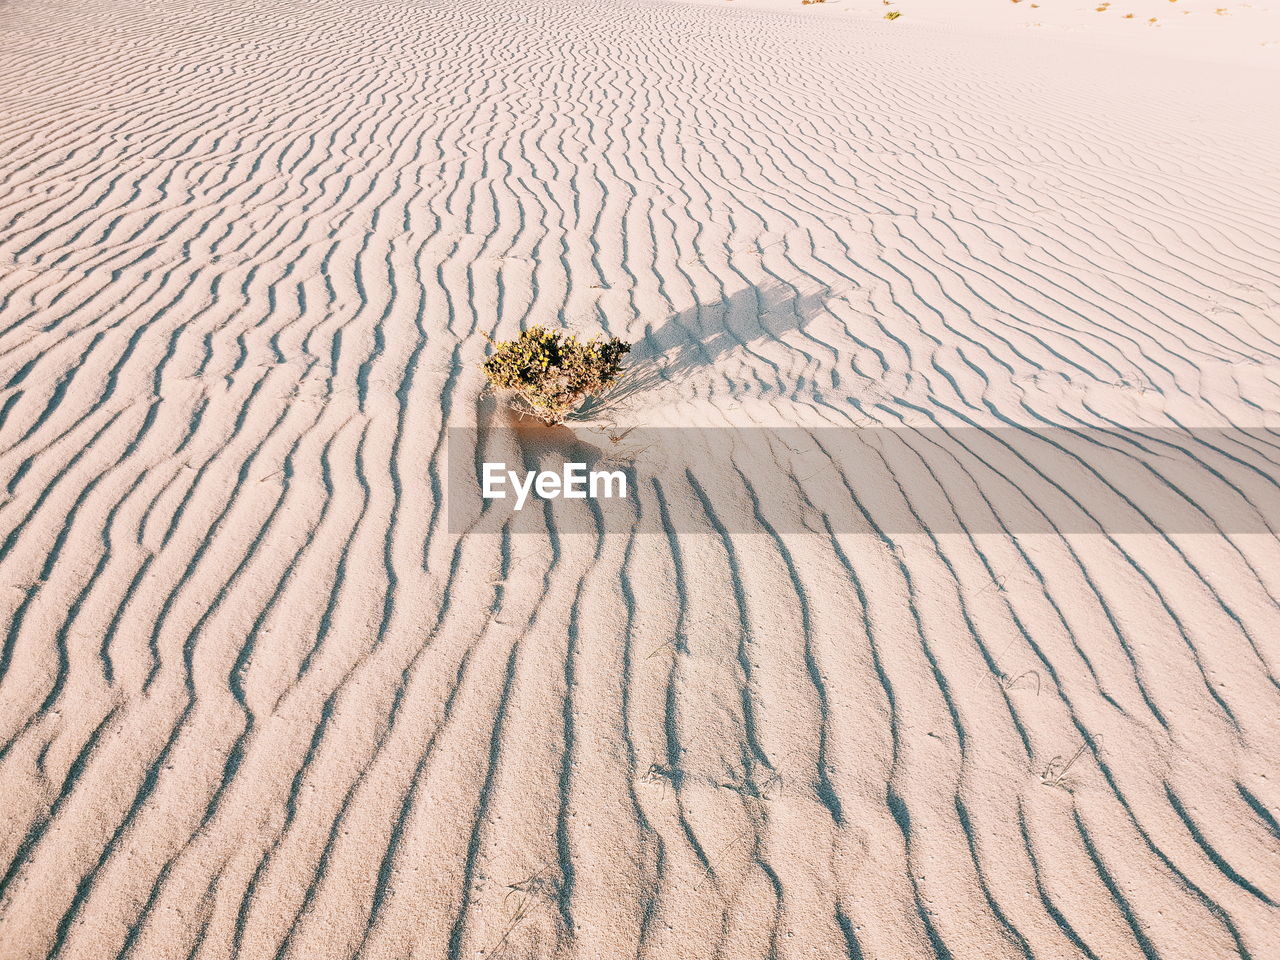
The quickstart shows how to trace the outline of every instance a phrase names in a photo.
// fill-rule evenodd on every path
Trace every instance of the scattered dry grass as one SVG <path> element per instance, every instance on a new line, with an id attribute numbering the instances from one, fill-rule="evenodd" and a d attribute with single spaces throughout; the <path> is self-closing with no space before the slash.
<path id="1" fill-rule="evenodd" d="M 1027 687 L 1034 687 L 1035 695 L 1039 695 L 1041 689 L 1042 679 L 1038 670 L 1030 669 L 1015 675 L 999 674 L 995 677 L 1007 693 L 1020 683 L 1024 682 Z"/>
<path id="2" fill-rule="evenodd" d="M 523 879 L 507 885 L 508 890 L 505 899 L 510 900 L 514 895 L 519 897 L 515 910 L 503 931 L 493 945 L 480 951 L 479 956 L 485 960 L 494 960 L 511 955 L 512 938 L 519 928 L 527 922 L 538 908 L 545 906 L 550 908 L 549 912 L 555 919 L 557 948 L 554 953 L 559 953 L 560 925 L 555 905 L 560 895 L 560 883 L 553 867 L 548 866 Z M 521 949 L 519 956 L 529 956 L 527 949 Z"/>
<path id="3" fill-rule="evenodd" d="M 684 778 L 683 771 L 675 767 L 655 761 L 650 766 L 642 778 L 647 783 L 661 786 L 665 798 L 667 784 L 678 790 Z"/>
<path id="4" fill-rule="evenodd" d="M 781 789 L 783 784 L 781 774 L 771 769 L 767 769 L 764 778 L 759 777 L 753 764 L 747 763 L 742 768 L 728 767 L 726 779 L 720 782 L 719 787 L 732 791 L 752 800 L 772 800 Z"/>
<path id="5" fill-rule="evenodd" d="M 1085 740 L 1069 759 L 1065 758 L 1061 755 L 1055 755 L 1048 763 L 1040 774 L 1041 783 L 1047 786 L 1057 787 L 1070 793 L 1074 787 L 1072 781 L 1066 779 L 1068 772 L 1089 747 L 1089 743 Z"/>

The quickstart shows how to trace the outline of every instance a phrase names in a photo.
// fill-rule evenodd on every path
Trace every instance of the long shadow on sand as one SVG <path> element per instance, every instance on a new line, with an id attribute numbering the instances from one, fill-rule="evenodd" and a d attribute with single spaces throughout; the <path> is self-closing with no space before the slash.
<path id="1" fill-rule="evenodd" d="M 766 285 L 747 287 L 727 297 L 674 313 L 636 344 L 630 356 L 626 374 L 616 386 L 585 403 L 571 419 L 596 419 L 608 416 L 630 398 L 656 387 L 680 383 L 698 372 L 710 368 L 727 355 L 738 350 L 750 357 L 753 365 L 781 376 L 776 363 L 759 353 L 753 345 L 777 340 L 793 330 L 802 330 L 808 320 L 826 308 L 825 290 L 806 294 L 780 282 Z"/>

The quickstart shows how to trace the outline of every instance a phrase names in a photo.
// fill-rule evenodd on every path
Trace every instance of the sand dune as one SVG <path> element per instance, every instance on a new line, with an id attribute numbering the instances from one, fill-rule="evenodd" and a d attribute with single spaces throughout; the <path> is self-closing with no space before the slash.
<path id="1" fill-rule="evenodd" d="M 841 471 L 800 475 L 785 494 L 758 495 L 762 462 L 707 455 L 644 490 L 634 531 L 587 512 L 583 530 L 560 530 L 553 512 L 468 533 L 445 510 L 449 430 L 489 425 L 502 412 L 482 390 L 487 340 L 540 321 L 635 339 L 635 383 L 575 431 L 752 428 L 1037 430 L 1051 425 L 1140 441 L 1155 429 L 1250 428 L 1233 440 L 1189 445 L 1197 469 L 1252 505 L 1274 494 L 1280 453 L 1280 156 L 1271 71 L 989 33 L 708 5 L 572 0 L 296 3 L 9 0 L 0 14 L 0 958 L 851 958 L 1267 960 L 1280 942 L 1279 547 L 1271 526 L 1200 534 L 1153 517 L 1152 530 L 1036 533 L 1004 526 L 993 473 L 989 524 L 910 533 L 844 527 L 827 508 L 850 499 Z M 1150 438 L 1138 486 L 1180 491 L 1183 476 Z M 705 518 L 675 530 L 680 509 Z"/>

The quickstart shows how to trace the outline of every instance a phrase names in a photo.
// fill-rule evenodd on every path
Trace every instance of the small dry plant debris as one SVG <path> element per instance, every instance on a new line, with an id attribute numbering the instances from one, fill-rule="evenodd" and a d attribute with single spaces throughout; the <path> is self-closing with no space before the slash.
<path id="1" fill-rule="evenodd" d="M 1040 673 L 1034 669 L 1029 669 L 1015 675 L 1006 674 L 997 670 L 993 675 L 995 680 L 1005 692 L 1010 692 L 1021 684 L 1025 688 L 1033 690 L 1036 697 L 1041 693 L 1042 679 Z"/>
<path id="2" fill-rule="evenodd" d="M 519 895 L 514 912 L 508 924 L 494 944 L 478 954 L 485 960 L 497 960 L 508 955 L 512 937 L 540 906 L 553 906 L 561 895 L 561 886 L 551 867 L 546 867 L 529 877 L 507 885 L 506 899 Z M 526 951 L 521 951 L 522 956 L 528 955 Z"/>
<path id="3" fill-rule="evenodd" d="M 749 761 L 741 767 L 732 766 L 727 769 L 727 778 L 718 785 L 722 788 L 730 790 L 752 800 L 771 800 L 782 787 L 782 775 L 771 768 L 763 768 L 763 777 L 757 771 L 757 765 Z"/>
<path id="4" fill-rule="evenodd" d="M 662 786 L 662 792 L 665 798 L 667 784 L 678 790 L 684 778 L 683 771 L 676 767 L 658 762 L 653 762 L 642 778 L 646 783 Z"/>
<path id="5" fill-rule="evenodd" d="M 1068 759 L 1060 755 L 1055 755 L 1046 766 L 1040 775 L 1041 782 L 1047 786 L 1057 787 L 1071 793 L 1072 783 L 1065 779 L 1068 772 L 1084 753 L 1088 747 L 1088 741 L 1082 743 L 1073 755 Z"/>

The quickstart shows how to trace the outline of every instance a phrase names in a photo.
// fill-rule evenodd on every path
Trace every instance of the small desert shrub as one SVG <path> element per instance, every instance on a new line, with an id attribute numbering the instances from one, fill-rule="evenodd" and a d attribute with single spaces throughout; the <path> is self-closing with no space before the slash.
<path id="1" fill-rule="evenodd" d="M 515 391 L 527 412 L 550 424 L 559 424 L 584 399 L 605 389 L 617 382 L 622 373 L 622 358 L 631 350 L 631 344 L 616 338 L 580 341 L 576 335 L 552 331 L 539 325 L 523 331 L 516 339 L 502 342 L 492 341 L 496 351 L 482 364 L 486 375 L 493 387 Z"/>
<path id="2" fill-rule="evenodd" d="M 884 14 L 884 19 L 892 21 L 897 19 L 902 15 L 900 11 L 890 11 Z"/>

